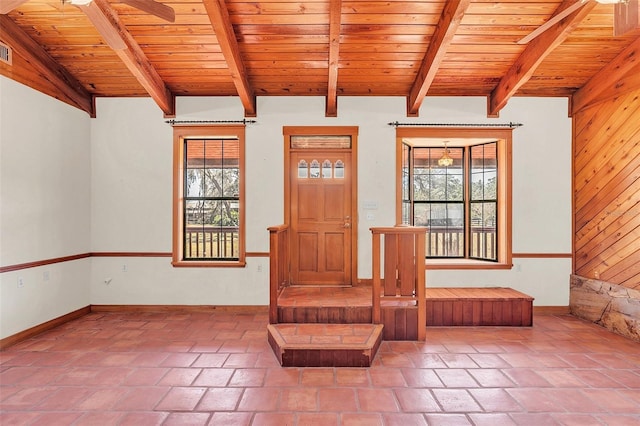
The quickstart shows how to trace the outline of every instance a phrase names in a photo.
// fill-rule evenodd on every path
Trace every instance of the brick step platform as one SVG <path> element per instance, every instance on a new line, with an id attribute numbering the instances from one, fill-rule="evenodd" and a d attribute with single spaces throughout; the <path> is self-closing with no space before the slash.
<path id="1" fill-rule="evenodd" d="M 382 340 L 383 325 L 377 324 L 290 324 L 268 324 L 268 340 L 281 365 L 285 367 L 301 366 L 308 367 L 370 367 Z"/>

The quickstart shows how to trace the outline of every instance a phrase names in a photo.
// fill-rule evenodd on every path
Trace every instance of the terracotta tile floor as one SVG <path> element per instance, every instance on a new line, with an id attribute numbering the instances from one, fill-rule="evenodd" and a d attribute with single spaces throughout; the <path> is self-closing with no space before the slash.
<path id="1" fill-rule="evenodd" d="M 371 368 L 280 368 L 266 340 L 267 314 L 205 313 L 94 313 L 0 352 L 0 423 L 4 425 L 403 425 L 640 425 L 640 345 L 570 316 L 535 316 L 533 328 L 427 328 L 427 342 L 383 342 Z"/>

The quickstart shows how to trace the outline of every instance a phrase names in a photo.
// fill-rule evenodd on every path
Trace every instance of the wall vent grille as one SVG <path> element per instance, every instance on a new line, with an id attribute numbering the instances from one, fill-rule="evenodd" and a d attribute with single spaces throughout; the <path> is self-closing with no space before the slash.
<path id="1" fill-rule="evenodd" d="M 2 42 L 0 42 L 0 62 L 3 62 L 9 65 L 12 65 L 12 57 L 13 53 L 11 48 L 7 45 Z"/>

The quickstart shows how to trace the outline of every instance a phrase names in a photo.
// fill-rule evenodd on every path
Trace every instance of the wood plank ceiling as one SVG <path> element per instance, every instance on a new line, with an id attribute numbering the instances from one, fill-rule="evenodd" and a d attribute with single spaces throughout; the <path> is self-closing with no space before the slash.
<path id="1" fill-rule="evenodd" d="M 60 0 L 0 0 L 0 39 L 13 49 L 13 65 L 0 64 L 0 73 L 56 97 L 94 115 L 94 98 L 110 96 L 151 96 L 167 117 L 175 115 L 175 96 L 240 96 L 247 117 L 257 116 L 256 96 L 326 96 L 326 116 L 337 116 L 339 96 L 406 96 L 408 116 L 417 116 L 420 106 L 432 95 L 488 97 L 487 115 L 496 117 L 512 96 L 573 96 L 573 111 L 583 108 L 604 90 L 605 82 L 639 86 L 640 29 L 635 29 L 621 36 L 613 36 L 613 6 L 591 1 L 528 43 L 517 43 L 556 14 L 580 0 L 504 1 L 468 0 L 440 1 L 397 0 L 158 0 L 175 9 L 175 23 L 166 21 L 115 0 L 95 0 L 87 6 L 78 7 Z"/>

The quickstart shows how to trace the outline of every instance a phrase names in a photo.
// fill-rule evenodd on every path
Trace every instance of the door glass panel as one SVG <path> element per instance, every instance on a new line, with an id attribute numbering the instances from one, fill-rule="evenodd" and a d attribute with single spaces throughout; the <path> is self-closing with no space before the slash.
<path id="1" fill-rule="evenodd" d="M 335 164 L 335 168 L 334 177 L 337 179 L 343 179 L 345 176 L 344 165 L 343 161 L 339 160 L 337 160 Z"/>
<path id="2" fill-rule="evenodd" d="M 304 160 L 300 160 L 298 164 L 298 178 L 300 178 L 304 179 L 308 178 L 308 165 L 306 161 Z"/>
<path id="3" fill-rule="evenodd" d="M 322 167 L 322 177 L 326 179 L 330 179 L 332 176 L 332 165 L 331 161 L 327 159 L 323 162 Z"/>
<path id="4" fill-rule="evenodd" d="M 320 178 L 320 164 L 317 160 L 313 159 L 310 165 L 310 177 L 313 178 Z"/>

